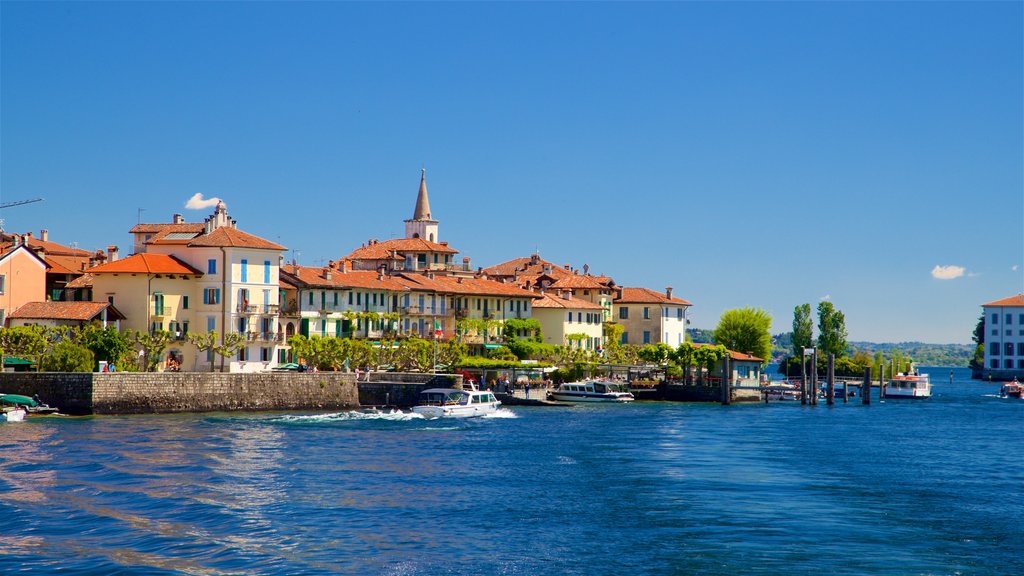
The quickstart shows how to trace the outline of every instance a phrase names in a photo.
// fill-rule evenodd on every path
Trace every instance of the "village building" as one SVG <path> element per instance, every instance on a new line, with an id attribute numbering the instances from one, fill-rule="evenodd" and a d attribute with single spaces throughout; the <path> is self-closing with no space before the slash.
<path id="1" fill-rule="evenodd" d="M 614 321 L 622 325 L 624 329 L 619 343 L 644 345 L 649 344 L 664 343 L 674 348 L 684 342 L 687 324 L 686 311 L 692 304 L 673 295 L 671 286 L 664 293 L 645 288 L 622 287 L 617 289 L 617 295 L 613 302 L 614 314 Z"/>
<path id="2" fill-rule="evenodd" d="M 30 302 L 38 302 L 46 300 L 46 274 L 48 265 L 37 253 L 29 249 L 19 238 L 16 242 L 0 246 L 0 328 L 5 325 L 10 313 Z"/>
<path id="3" fill-rule="evenodd" d="M 54 301 L 65 300 L 72 300 L 75 292 L 67 292 L 67 285 L 83 275 L 87 268 L 118 257 L 118 246 L 107 246 L 107 252 L 100 250 L 92 252 L 50 241 L 48 230 L 41 230 L 37 238 L 30 231 L 24 234 L 0 233 L 0 252 L 4 252 L 18 245 L 24 245 L 47 264 L 44 295 L 37 300 L 50 300 Z"/>
<path id="4" fill-rule="evenodd" d="M 985 340 L 984 367 L 982 371 L 982 378 L 997 380 L 1010 380 L 1014 378 L 1024 381 L 1024 293 L 982 304 L 985 322 Z"/>
<path id="5" fill-rule="evenodd" d="M 541 292 L 533 304 L 533 318 L 540 323 L 544 344 L 561 345 L 596 352 L 600 352 L 604 347 L 603 322 L 603 309 L 600 305 L 584 299 L 574 297 L 572 290 L 564 289 L 554 293 L 547 291 Z"/>
<path id="6" fill-rule="evenodd" d="M 146 325 L 148 330 L 162 329 L 185 335 L 186 309 L 190 331 L 204 333 L 215 331 L 222 336 L 228 333 L 240 333 L 245 341 L 235 356 L 222 369 L 234 372 L 264 370 L 276 364 L 284 349 L 283 335 L 279 330 L 279 267 L 285 248 L 278 244 L 239 230 L 223 202 L 219 202 L 213 214 L 202 223 L 187 223 L 177 213 L 170 224 L 138 224 L 130 230 L 134 238 L 135 256 L 148 255 L 171 257 L 189 270 L 187 274 L 178 269 L 172 275 L 176 280 L 188 280 L 174 295 L 177 305 L 170 303 L 168 292 L 145 291 L 148 300 Z M 189 345 L 183 341 L 181 348 L 167 352 L 179 365 L 204 370 L 214 353 L 207 350 L 205 358 L 187 357 Z M 89 269 L 94 278 L 93 298 L 103 301 L 111 296 L 108 282 L 100 283 L 100 276 L 105 270 Z M 126 311 L 130 324 L 141 324 L 140 312 Z M 154 314 L 162 301 L 164 314 Z M 153 272 L 162 276 L 166 280 L 166 273 Z M 151 261 L 135 259 L 136 263 Z M 173 354 L 185 356 L 180 360 Z"/>

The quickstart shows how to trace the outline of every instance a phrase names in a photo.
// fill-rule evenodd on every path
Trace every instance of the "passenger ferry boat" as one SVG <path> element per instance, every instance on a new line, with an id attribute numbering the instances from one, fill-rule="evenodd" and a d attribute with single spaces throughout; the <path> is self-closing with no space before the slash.
<path id="1" fill-rule="evenodd" d="M 931 396 L 931 386 L 928 374 L 920 374 L 916 373 L 910 374 L 899 373 L 884 385 L 884 394 L 886 398 L 927 398 Z"/>
<path id="2" fill-rule="evenodd" d="M 501 404 L 490 391 L 480 391 L 473 389 L 432 388 L 421 392 L 419 402 L 411 411 L 429 418 L 460 418 L 477 417 L 495 413 Z"/>
<path id="3" fill-rule="evenodd" d="M 605 381 L 594 380 L 581 382 L 563 383 L 551 392 L 551 398 L 558 401 L 569 402 L 629 402 L 635 399 L 632 393 L 628 391 L 625 384 Z"/>
<path id="4" fill-rule="evenodd" d="M 1015 378 L 1013 381 L 1005 384 L 1001 387 L 1000 396 L 1004 398 L 1020 398 L 1024 397 L 1024 388 Z"/>

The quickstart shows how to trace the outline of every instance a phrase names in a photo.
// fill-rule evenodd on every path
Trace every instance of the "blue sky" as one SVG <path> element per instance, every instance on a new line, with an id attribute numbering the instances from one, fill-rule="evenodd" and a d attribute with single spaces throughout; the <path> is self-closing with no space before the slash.
<path id="1" fill-rule="evenodd" d="M 241 228 L 299 251 L 299 262 L 312 265 L 340 257 L 368 239 L 398 237 L 413 210 L 420 168 L 426 166 L 432 208 L 444 239 L 481 267 L 529 254 L 611 275 L 622 285 L 666 288 L 693 302 L 693 327 L 713 328 L 725 309 L 754 305 L 773 313 L 776 332 L 790 329 L 794 305 L 828 298 L 844 312 L 851 340 L 968 342 L 982 303 L 1024 291 L 1024 13 L 1021 2 L 507 3 L 1 3 L 0 14 L 0 202 L 44 196 L 46 202 L 6 209 L 1 215 L 9 232 L 48 229 L 52 240 L 91 249 L 114 243 L 130 250 L 128 230 L 138 220 L 163 223 L 177 212 L 199 222 L 212 211 L 183 208 L 193 194 L 222 198 Z"/>

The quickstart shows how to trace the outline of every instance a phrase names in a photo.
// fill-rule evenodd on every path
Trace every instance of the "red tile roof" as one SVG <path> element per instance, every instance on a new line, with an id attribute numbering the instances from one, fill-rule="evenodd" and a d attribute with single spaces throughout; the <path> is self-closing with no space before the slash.
<path id="1" fill-rule="evenodd" d="M 91 274 L 116 273 L 134 273 L 203 276 L 202 272 L 173 256 L 153 253 L 140 253 L 121 259 L 96 266 L 87 270 Z"/>
<path id="2" fill-rule="evenodd" d="M 34 237 L 27 237 L 27 244 L 29 248 L 41 248 L 49 255 L 74 256 L 88 258 L 92 256 L 92 253 L 86 250 L 66 246 L 50 241 L 44 241 Z M 5 251 L 11 247 L 14 235 L 9 233 L 4 233 L 0 238 L 3 246 L 0 247 L 0 251 Z"/>
<path id="3" fill-rule="evenodd" d="M 1024 293 L 984 304 L 981 306 L 1024 306 Z"/>
<path id="4" fill-rule="evenodd" d="M 11 314 L 9 318 L 49 320 L 71 320 L 88 321 L 100 316 L 104 309 L 108 309 L 107 316 L 110 320 L 124 319 L 123 315 L 108 302 L 82 302 L 48 301 L 46 302 L 34 302 L 26 303 Z"/>
<path id="5" fill-rule="evenodd" d="M 691 306 L 690 302 L 676 297 L 668 298 L 664 292 L 659 292 L 646 288 L 636 288 L 622 287 L 620 297 L 615 298 L 614 303 L 648 303 L 673 304 Z"/>
<path id="6" fill-rule="evenodd" d="M 191 247 L 229 247 L 262 249 L 284 251 L 285 247 L 273 242 L 239 230 L 230 226 L 222 226 L 208 234 L 202 234 L 186 244 Z"/>
<path id="7" fill-rule="evenodd" d="M 483 269 L 488 276 L 511 277 L 518 275 L 521 282 L 523 277 L 541 275 L 546 273 L 553 278 L 560 278 L 573 275 L 573 272 L 551 262 L 531 256 L 531 257 L 518 258 Z M 546 267 L 550 268 L 550 272 L 545 272 Z"/>
<path id="8" fill-rule="evenodd" d="M 406 286 L 392 277 L 385 275 L 382 280 L 376 271 L 349 271 L 343 272 L 337 269 L 330 269 L 331 279 L 326 279 L 323 274 L 330 268 L 284 265 L 281 269 L 281 280 L 300 288 L 319 288 L 342 289 L 360 288 L 374 290 L 407 291 Z"/>
<path id="9" fill-rule="evenodd" d="M 411 274 L 400 274 L 394 278 L 412 290 L 427 291 L 449 294 L 484 296 L 539 298 L 540 295 L 522 289 L 510 283 L 504 283 L 482 278 L 456 278 L 448 276 L 436 276 L 432 278 L 423 275 Z"/>
<path id="10" fill-rule="evenodd" d="M 764 359 L 748 354 L 727 349 L 731 360 L 736 361 L 763 362 Z M 702 343 L 694 343 L 693 347 L 714 346 L 714 344 Z"/>
<path id="11" fill-rule="evenodd" d="M 557 290 L 558 288 L 569 289 L 610 289 L 594 277 L 589 275 L 571 274 L 573 275 L 564 276 L 560 278 L 549 287 Z"/>
<path id="12" fill-rule="evenodd" d="M 70 289 L 91 288 L 94 284 L 94 279 L 93 275 L 89 273 L 86 273 L 68 282 L 65 286 L 65 288 Z"/>
<path id="13" fill-rule="evenodd" d="M 602 310 L 602 306 L 575 297 L 568 299 L 549 293 L 544 293 L 541 297 L 533 302 L 533 308 L 556 308 L 578 310 Z"/>
<path id="14" fill-rule="evenodd" d="M 343 260 L 401 260 L 405 258 L 395 257 L 394 253 L 402 255 L 409 253 L 420 253 L 424 252 L 431 253 L 455 254 L 459 252 L 445 244 L 431 242 L 421 238 L 405 238 L 382 241 L 372 241 L 366 245 L 359 247 L 343 258 Z"/>
<path id="15" fill-rule="evenodd" d="M 141 223 L 133 227 L 129 232 L 132 233 L 147 233 L 154 234 L 174 231 L 183 232 L 191 232 L 202 233 L 206 226 L 202 223 L 182 223 L 178 224 L 172 223 L 159 223 L 155 224 Z"/>

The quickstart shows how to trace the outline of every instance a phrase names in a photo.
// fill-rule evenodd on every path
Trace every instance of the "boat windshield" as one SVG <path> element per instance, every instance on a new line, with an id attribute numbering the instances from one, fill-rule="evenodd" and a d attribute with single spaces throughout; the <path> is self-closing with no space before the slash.
<path id="1" fill-rule="evenodd" d="M 420 399 L 421 405 L 442 405 L 459 404 L 464 398 L 469 396 L 457 391 L 440 391 L 422 392 Z"/>

